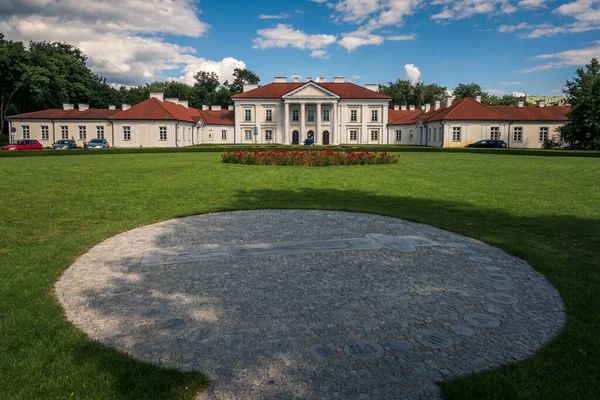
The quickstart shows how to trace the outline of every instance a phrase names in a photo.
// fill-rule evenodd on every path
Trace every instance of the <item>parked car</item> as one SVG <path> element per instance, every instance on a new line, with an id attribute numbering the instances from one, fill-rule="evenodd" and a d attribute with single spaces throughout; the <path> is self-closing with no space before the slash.
<path id="1" fill-rule="evenodd" d="M 36 140 L 26 139 L 22 139 L 20 140 L 16 140 L 7 145 L 4 146 L 0 149 L 5 150 L 41 150 L 43 147 L 40 142 Z"/>
<path id="2" fill-rule="evenodd" d="M 95 138 L 90 140 L 87 144 L 87 148 L 109 148 L 110 146 L 107 140 L 103 138 Z"/>
<path id="3" fill-rule="evenodd" d="M 79 148 L 74 140 L 70 140 L 64 139 L 63 140 L 59 140 L 55 143 L 51 147 L 56 150 L 65 149 L 72 149 Z"/>
<path id="4" fill-rule="evenodd" d="M 507 148 L 507 143 L 502 140 L 482 140 L 471 144 L 469 144 L 465 147 L 472 148 Z"/>

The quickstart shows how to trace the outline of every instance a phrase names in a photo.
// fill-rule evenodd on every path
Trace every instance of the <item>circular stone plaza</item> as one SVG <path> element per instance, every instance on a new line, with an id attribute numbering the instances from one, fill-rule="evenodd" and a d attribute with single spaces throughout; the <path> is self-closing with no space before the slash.
<path id="1" fill-rule="evenodd" d="M 562 329 L 566 315 L 558 292 L 527 263 L 482 242 L 433 227 L 382 216 L 342 212 L 295 210 L 265 210 L 218 213 L 171 220 L 127 231 L 100 243 L 78 259 L 62 276 L 55 289 L 69 319 L 92 338 L 124 352 L 137 359 L 175 369 L 205 371 L 211 378 L 211 386 L 199 396 L 206 399 L 422 399 L 440 398 L 437 383 L 529 357 Z"/>

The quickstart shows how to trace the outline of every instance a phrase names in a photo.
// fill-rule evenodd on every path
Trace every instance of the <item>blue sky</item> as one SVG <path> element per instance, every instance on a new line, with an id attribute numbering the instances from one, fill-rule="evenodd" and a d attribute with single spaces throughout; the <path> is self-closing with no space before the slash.
<path id="1" fill-rule="evenodd" d="M 543 95 L 558 95 L 576 68 L 600 56 L 600 0 L 555 1 L 551 0 L 311 0 L 215 1 L 169 0 L 87 2 L 80 0 L 64 0 L 56 4 L 39 5 L 37 0 L 23 0 L 14 4 L 0 3 L 0 31 L 10 38 L 21 40 L 59 40 L 76 44 L 89 56 L 89 65 L 96 72 L 107 77 L 110 83 L 132 85 L 166 78 L 191 83 L 194 72 L 201 70 L 217 72 L 223 80 L 230 77 L 234 67 L 246 67 L 260 75 L 263 84 L 271 81 L 274 76 L 323 76 L 330 80 L 334 76 L 344 76 L 359 84 L 389 82 L 400 78 L 440 84 L 452 88 L 459 83 L 477 82 L 493 94 L 520 92 Z"/>

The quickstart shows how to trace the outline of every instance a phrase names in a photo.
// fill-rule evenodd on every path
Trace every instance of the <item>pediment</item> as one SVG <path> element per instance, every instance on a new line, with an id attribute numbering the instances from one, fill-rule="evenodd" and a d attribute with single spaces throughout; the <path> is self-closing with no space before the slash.
<path id="1" fill-rule="evenodd" d="M 303 98 L 301 99 L 312 98 L 324 98 L 339 99 L 339 96 L 332 92 L 318 85 L 313 82 L 307 82 L 306 84 L 282 96 L 285 99 L 296 99 Z"/>

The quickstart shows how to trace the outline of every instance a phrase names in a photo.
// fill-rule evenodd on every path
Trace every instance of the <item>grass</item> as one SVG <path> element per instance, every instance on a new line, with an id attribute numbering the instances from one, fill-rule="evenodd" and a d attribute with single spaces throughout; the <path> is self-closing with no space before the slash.
<path id="1" fill-rule="evenodd" d="M 177 216 L 238 209 L 289 208 L 345 210 L 382 214 L 426 223 L 486 241 L 528 261 L 558 288 L 567 306 L 566 330 L 534 356 L 522 362 L 441 385 L 446 399 L 591 399 L 600 397 L 600 164 L 598 158 L 516 156 L 455 153 L 402 153 L 399 165 L 316 168 L 289 168 L 222 164 L 218 153 L 166 153 L 55 157 L 0 158 L 0 282 L 0 397 L 14 399 L 50 398 L 137 399 L 190 399 L 208 383 L 202 372 L 181 373 L 141 363 L 90 340 L 66 320 L 52 292 L 54 282 L 73 260 L 103 239 L 134 227 Z"/>

